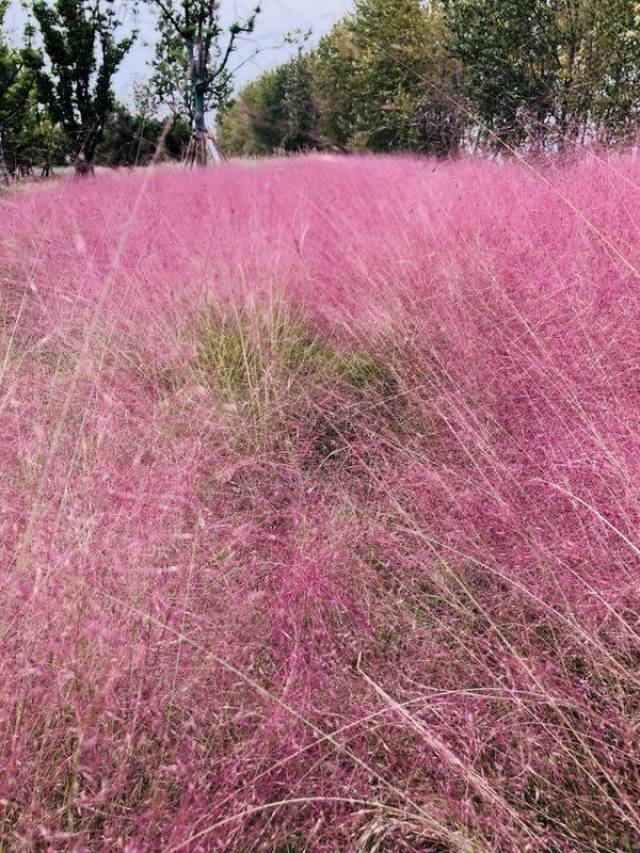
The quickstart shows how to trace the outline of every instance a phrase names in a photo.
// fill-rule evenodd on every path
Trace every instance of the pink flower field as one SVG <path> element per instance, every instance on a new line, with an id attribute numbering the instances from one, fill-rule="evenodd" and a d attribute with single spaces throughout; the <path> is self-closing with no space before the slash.
<path id="1" fill-rule="evenodd" d="M 286 853 L 345 851 L 554 851 L 638 851 L 640 837 L 640 159 L 608 154 L 565 165 L 369 158 L 308 158 L 190 172 L 168 169 L 58 183 L 0 197 L 0 851 L 224 851 Z"/>

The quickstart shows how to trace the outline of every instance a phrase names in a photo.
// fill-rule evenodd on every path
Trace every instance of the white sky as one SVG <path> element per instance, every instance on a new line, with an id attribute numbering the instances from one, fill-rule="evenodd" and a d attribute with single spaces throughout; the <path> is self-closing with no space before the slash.
<path id="1" fill-rule="evenodd" d="M 283 34 L 297 29 L 312 29 L 315 39 L 330 29 L 333 24 L 352 7 L 352 0 L 261 0 L 262 11 L 257 20 L 255 33 L 244 39 L 233 58 L 233 66 L 248 60 L 238 71 L 237 80 L 241 83 L 256 76 L 263 70 L 286 58 L 294 50 L 290 45 L 283 45 Z M 131 93 L 132 83 L 145 81 L 148 75 L 146 63 L 153 53 L 154 29 L 154 16 L 144 5 L 136 17 L 126 0 L 121 0 L 123 31 L 137 27 L 140 32 L 139 39 L 123 62 L 113 85 L 120 100 L 129 101 Z M 5 21 L 6 28 L 15 41 L 19 39 L 25 19 L 25 13 L 18 0 L 14 0 L 8 10 Z M 229 15 L 229 20 L 240 19 L 256 5 L 257 0 L 222 0 L 222 12 Z M 257 47 L 263 51 L 255 58 L 250 58 Z"/>

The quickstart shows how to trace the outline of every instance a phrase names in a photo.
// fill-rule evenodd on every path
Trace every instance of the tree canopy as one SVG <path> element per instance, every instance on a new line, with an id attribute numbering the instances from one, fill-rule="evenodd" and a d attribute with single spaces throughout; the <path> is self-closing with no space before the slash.
<path id="1" fill-rule="evenodd" d="M 627 142 L 636 137 L 640 115 L 640 4 L 634 0 L 420 0 L 355 0 L 353 10 L 307 54 L 311 97 L 307 106 L 307 129 L 304 146 L 328 150 L 407 150 L 449 156 L 463 147 L 503 150 L 555 151 L 586 142 Z M 294 68 L 290 61 L 239 91 L 232 106 L 220 118 L 220 135 L 231 153 L 267 153 L 284 148 L 282 134 L 274 129 L 288 126 L 293 119 L 285 92 Z M 273 133 L 264 125 L 271 120 Z M 270 135 L 274 142 L 264 147 Z"/>
<path id="2" fill-rule="evenodd" d="M 40 86 L 42 101 L 49 107 L 53 120 L 61 124 L 68 138 L 76 142 L 77 149 L 88 161 L 92 161 L 98 144 L 102 136 L 107 118 L 114 105 L 112 79 L 122 60 L 131 47 L 136 37 L 135 32 L 117 39 L 119 24 L 113 0 L 33 0 L 32 11 L 39 27 L 48 61 L 48 70 L 40 72 Z"/>
<path id="3" fill-rule="evenodd" d="M 25 45 L 20 48 L 13 47 L 2 36 L 2 29 L 9 0 L 0 0 L 0 180 L 6 181 L 9 172 L 14 172 L 28 162 L 34 148 L 42 141 L 36 131 L 38 106 L 35 88 L 42 65 L 42 57 L 32 46 L 32 31 L 30 27 L 25 34 Z"/>

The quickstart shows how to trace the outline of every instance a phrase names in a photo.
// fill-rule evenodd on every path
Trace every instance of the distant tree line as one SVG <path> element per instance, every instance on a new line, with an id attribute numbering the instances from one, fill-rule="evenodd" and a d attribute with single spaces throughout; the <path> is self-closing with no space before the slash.
<path id="1" fill-rule="evenodd" d="M 314 49 L 306 50 L 243 87 L 218 118 L 218 136 L 229 155 L 264 155 L 279 151 L 411 150 L 445 157 L 463 148 L 520 149 L 557 152 L 582 143 L 628 143 L 636 138 L 640 116 L 640 3 L 633 0 L 360 0 L 355 0 L 353 11 L 336 24 Z"/>
<path id="2" fill-rule="evenodd" d="M 561 152 L 582 143 L 627 143 L 635 141 L 640 123 L 640 0 L 354 0 L 353 9 L 311 50 L 302 45 L 289 61 L 274 67 L 233 94 L 233 54 L 240 39 L 253 30 L 260 13 L 259 4 L 239 21 L 223 22 L 222 7 L 232 8 L 230 0 L 137 0 L 156 13 L 158 39 L 147 86 L 138 88 L 130 106 L 116 101 L 113 79 L 137 37 L 136 31 L 124 32 L 113 0 L 24 0 L 29 19 L 19 46 L 6 36 L 5 19 L 9 0 L 0 0 L 0 182 L 36 172 L 43 175 L 66 161 L 91 169 L 93 164 L 144 165 L 159 156 L 205 163 L 211 134 L 207 113 L 217 113 L 217 135 L 221 148 L 230 156 L 255 156 L 298 151 L 416 151 L 444 157 L 472 148 Z"/>

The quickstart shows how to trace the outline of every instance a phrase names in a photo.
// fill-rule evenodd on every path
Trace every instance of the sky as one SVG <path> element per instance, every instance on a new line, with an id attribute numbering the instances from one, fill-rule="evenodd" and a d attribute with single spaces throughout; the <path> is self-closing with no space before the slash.
<path id="1" fill-rule="evenodd" d="M 245 39 L 234 56 L 234 66 L 243 65 L 238 69 L 236 79 L 239 84 L 255 77 L 263 70 L 287 58 L 295 48 L 283 43 L 283 34 L 298 29 L 312 29 L 314 40 L 328 31 L 334 23 L 352 7 L 352 0 L 261 0 L 262 12 L 257 20 L 255 33 Z M 148 76 L 147 61 L 153 56 L 154 30 L 154 17 L 143 4 L 140 13 L 134 14 L 131 3 L 121 0 L 121 12 L 124 31 L 136 27 L 140 32 L 139 39 L 123 62 L 114 82 L 114 87 L 119 100 L 130 103 L 133 83 L 145 81 Z M 8 11 L 5 21 L 9 33 L 17 40 L 24 24 L 25 14 L 18 0 L 14 0 Z M 229 20 L 242 17 L 256 5 L 257 0 L 222 0 L 222 12 L 229 15 Z M 253 55 L 258 48 L 260 53 Z"/>

